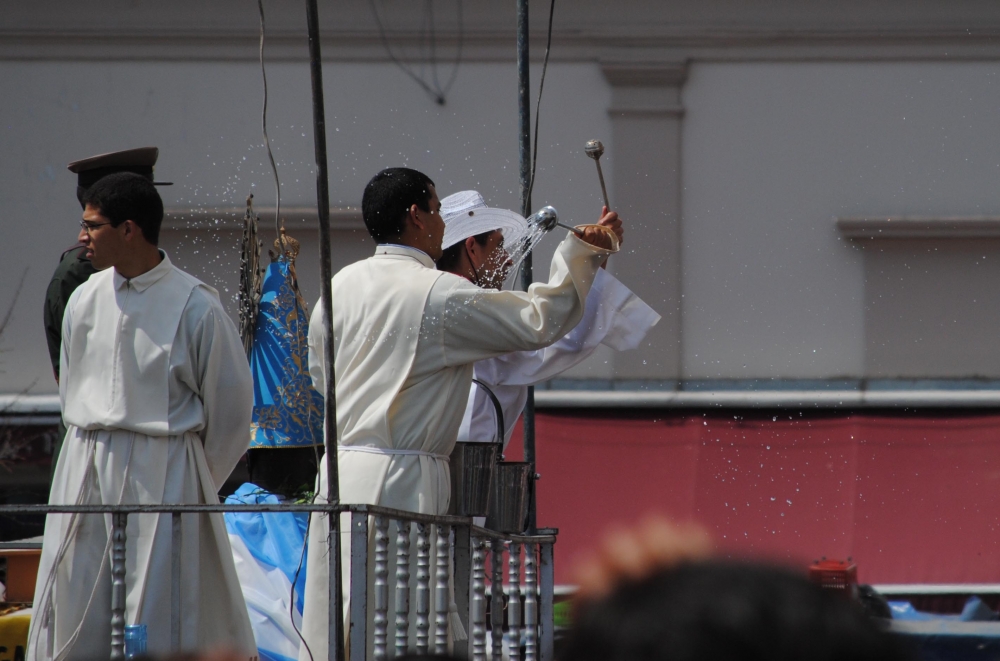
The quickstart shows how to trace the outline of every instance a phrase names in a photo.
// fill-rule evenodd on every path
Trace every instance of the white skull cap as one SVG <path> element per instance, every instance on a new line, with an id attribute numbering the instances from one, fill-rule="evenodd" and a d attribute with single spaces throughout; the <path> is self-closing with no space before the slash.
<path id="1" fill-rule="evenodd" d="M 519 214 L 509 210 L 487 207 L 483 198 L 477 191 L 470 190 L 454 193 L 441 200 L 441 215 L 446 225 L 441 248 L 446 249 L 470 237 L 494 230 L 500 230 L 504 238 L 504 244 L 508 249 L 522 239 L 527 231 L 527 221 Z"/>

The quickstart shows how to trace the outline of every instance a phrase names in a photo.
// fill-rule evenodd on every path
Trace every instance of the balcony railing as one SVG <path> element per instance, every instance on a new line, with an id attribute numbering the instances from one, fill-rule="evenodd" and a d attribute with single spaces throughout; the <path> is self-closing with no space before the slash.
<path id="1" fill-rule="evenodd" d="M 449 644 L 448 625 L 452 589 L 462 625 L 469 634 L 467 641 L 455 641 L 452 653 L 476 661 L 499 660 L 503 657 L 505 592 L 507 596 L 508 655 L 513 659 L 520 658 L 520 643 L 523 633 L 525 661 L 551 661 L 554 656 L 554 586 L 553 553 L 557 530 L 545 529 L 532 536 L 503 534 L 475 526 L 471 518 L 427 515 L 369 505 L 283 504 L 166 504 L 150 505 L 0 505 L 0 514 L 55 514 L 112 515 L 112 542 L 111 661 L 124 661 L 127 523 L 129 514 L 172 514 L 170 575 L 172 581 L 170 630 L 173 651 L 181 651 L 181 519 L 182 515 L 231 512 L 350 513 L 350 628 L 345 637 L 349 640 L 350 661 L 391 658 L 413 650 L 419 653 L 447 653 Z M 395 535 L 395 580 L 390 590 L 389 571 L 390 535 Z M 416 555 L 415 604 L 410 601 L 411 558 Z M 344 657 L 331 630 L 329 649 L 333 661 Z M 389 645 L 389 613 L 394 614 L 395 636 Z M 492 605 L 491 616 L 487 622 L 487 582 Z M 330 595 L 335 594 L 335 573 L 330 573 Z M 431 544 L 435 546 L 435 568 L 430 568 Z M 415 618 L 415 637 L 410 635 L 411 609 Z M 373 575 L 373 594 L 368 594 L 369 575 Z M 430 638 L 432 616 L 435 625 L 433 642 Z M 416 549 L 411 548 L 415 529 Z M 369 601 L 374 615 L 369 619 Z M 368 543 L 373 531 L 374 545 Z"/>

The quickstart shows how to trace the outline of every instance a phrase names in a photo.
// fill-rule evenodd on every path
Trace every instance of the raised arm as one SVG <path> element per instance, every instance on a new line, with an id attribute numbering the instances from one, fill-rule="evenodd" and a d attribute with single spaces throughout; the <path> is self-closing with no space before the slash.
<path id="1" fill-rule="evenodd" d="M 442 277 L 430 294 L 428 309 L 440 315 L 440 339 L 445 365 L 466 364 L 512 351 L 533 350 L 550 345 L 575 326 L 582 316 L 583 305 L 600 265 L 612 251 L 589 244 L 571 234 L 561 243 L 553 256 L 548 283 L 534 283 L 527 292 L 482 290 L 459 277 Z"/>

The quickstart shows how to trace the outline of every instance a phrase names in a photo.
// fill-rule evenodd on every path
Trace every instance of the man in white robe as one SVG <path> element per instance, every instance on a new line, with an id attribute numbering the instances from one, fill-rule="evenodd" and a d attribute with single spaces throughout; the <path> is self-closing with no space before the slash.
<path id="1" fill-rule="evenodd" d="M 597 274 L 586 300 L 583 317 L 573 330 L 550 346 L 533 351 L 515 352 L 476 362 L 473 376 L 493 392 L 500 404 L 505 427 L 503 442 L 506 446 L 527 400 L 528 387 L 556 377 L 590 356 L 602 344 L 618 351 L 636 348 L 661 316 L 603 268 Z M 507 277 L 510 265 L 505 246 L 513 245 L 526 228 L 526 221 L 513 211 L 488 207 L 477 191 L 462 191 L 442 199 L 442 215 L 446 228 L 442 244 L 443 256 L 438 261 L 439 268 L 461 276 L 482 287 L 500 289 Z M 488 442 L 497 440 L 498 426 L 495 405 L 479 384 L 473 384 L 457 439 L 461 442 Z M 621 243 L 624 234 L 620 220 L 604 208 L 601 224 L 613 229 Z"/>
<path id="2" fill-rule="evenodd" d="M 440 257 L 444 227 L 434 183 L 424 175 L 403 167 L 380 172 L 367 186 L 361 207 L 367 228 L 378 245 L 374 256 L 344 268 L 332 280 L 340 494 L 342 503 L 365 503 L 429 514 L 446 514 L 450 493 L 449 454 L 453 448 L 469 392 L 473 362 L 512 351 L 537 349 L 551 344 L 579 322 L 584 301 L 600 265 L 612 251 L 611 242 L 603 232 L 588 229 L 584 241 L 571 233 L 553 256 L 549 283 L 535 283 L 527 292 L 482 290 L 463 278 L 436 270 L 434 261 Z M 303 634 L 314 659 L 327 658 L 329 517 L 314 514 L 310 528 Z M 319 304 L 309 325 L 310 369 L 316 388 L 325 393 L 325 333 Z M 326 495 L 325 461 L 320 472 L 318 495 Z M 309 654 L 303 645 L 299 661 L 308 661 Z M 344 558 L 348 547 L 342 519 Z"/>
<path id="3" fill-rule="evenodd" d="M 74 292 L 64 312 L 60 395 L 67 432 L 54 474 L 49 504 L 105 504 L 218 503 L 217 493 L 248 446 L 253 384 L 240 338 L 214 290 L 176 268 L 156 246 L 163 213 L 162 201 L 150 182 L 137 174 L 119 173 L 101 179 L 86 194 L 80 239 L 98 272 Z M 47 516 L 27 652 L 27 659 L 97 659 L 109 657 L 111 604 L 110 515 L 52 515 Z M 185 651 L 225 645 L 255 659 L 254 640 L 221 513 L 182 515 L 180 644 Z M 171 651 L 171 514 L 130 515 L 127 520 L 125 624 L 146 624 L 148 653 L 162 655 Z"/>

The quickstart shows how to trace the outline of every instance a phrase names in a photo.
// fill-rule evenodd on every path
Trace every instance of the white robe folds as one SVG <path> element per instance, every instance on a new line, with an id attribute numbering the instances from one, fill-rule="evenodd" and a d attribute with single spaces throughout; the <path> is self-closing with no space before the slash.
<path id="1" fill-rule="evenodd" d="M 366 503 L 430 514 L 446 514 L 450 495 L 449 455 L 454 446 L 471 383 L 473 362 L 512 351 L 532 350 L 551 344 L 578 323 L 597 269 L 609 253 L 570 235 L 560 244 L 553 258 L 548 283 L 534 283 L 527 292 L 483 290 L 457 275 L 438 271 L 426 253 L 403 246 L 380 245 L 373 257 L 344 268 L 332 280 L 337 410 L 338 414 L 340 496 L 343 503 Z M 306 593 L 302 630 L 315 658 L 327 658 L 328 548 L 329 523 L 326 516 L 314 515 L 310 527 Z M 316 388 L 325 393 L 325 332 L 320 305 L 316 306 L 309 326 L 310 369 Z M 318 494 L 326 493 L 325 462 L 320 471 Z"/>
<path id="2" fill-rule="evenodd" d="M 485 383 L 496 396 L 501 406 L 505 427 L 504 446 L 509 442 L 517 421 L 527 400 L 527 388 L 555 377 L 586 359 L 602 344 L 618 351 L 634 349 L 641 343 L 646 334 L 661 318 L 657 313 L 623 284 L 602 268 L 597 274 L 586 300 L 583 318 L 572 331 L 548 347 L 533 351 L 511 353 L 477 362 L 474 366 L 474 378 Z M 463 442 L 489 442 L 496 440 L 497 424 L 495 408 L 488 396 L 477 384 L 473 384 L 457 441 Z"/>
<path id="3" fill-rule="evenodd" d="M 54 475 L 49 504 L 101 504 L 218 503 L 217 492 L 248 446 L 253 383 L 238 334 L 213 289 L 172 266 L 165 253 L 159 266 L 129 281 L 112 269 L 97 273 L 73 293 L 64 315 L 60 393 L 67 432 Z M 27 655 L 28 660 L 107 658 L 110 652 L 110 515 L 52 515 L 46 521 Z M 253 636 L 221 514 L 182 515 L 181 584 L 182 646 L 185 651 L 223 645 L 241 651 L 248 659 L 257 656 Z M 126 624 L 147 624 L 149 654 L 166 655 L 171 648 L 171 514 L 129 515 L 126 552 Z"/>

